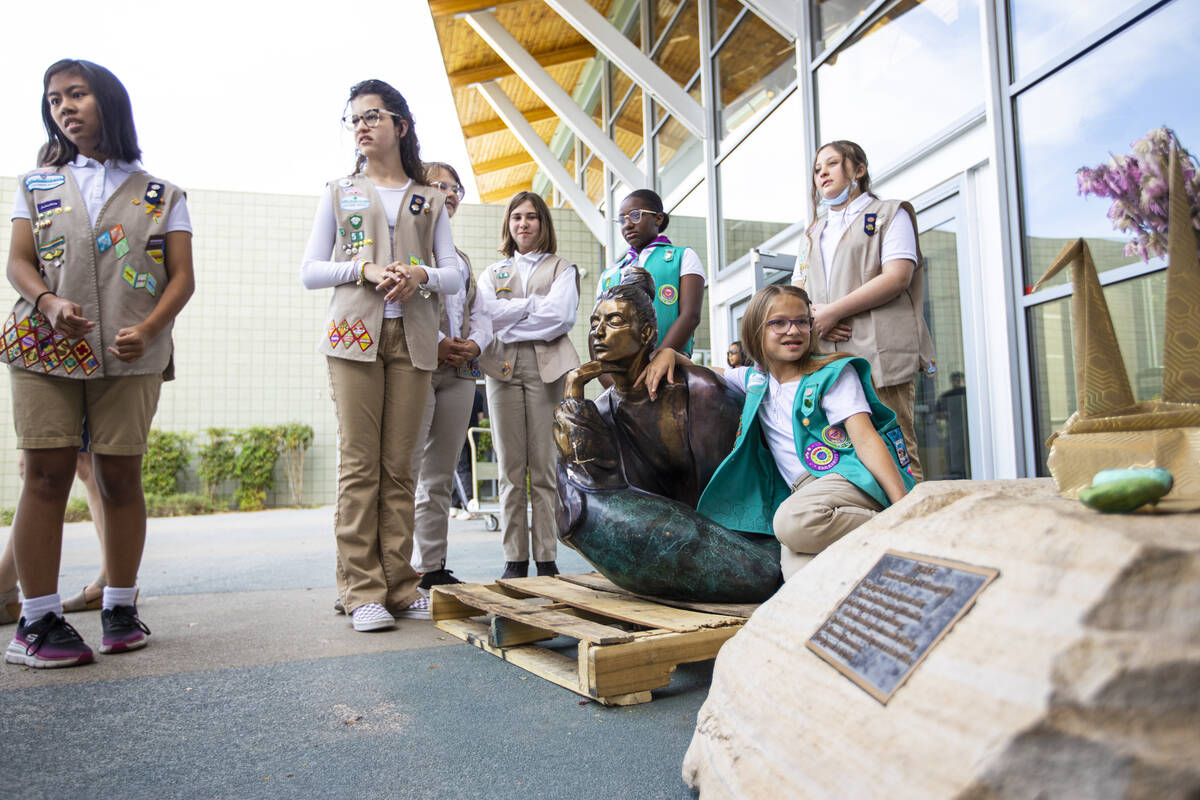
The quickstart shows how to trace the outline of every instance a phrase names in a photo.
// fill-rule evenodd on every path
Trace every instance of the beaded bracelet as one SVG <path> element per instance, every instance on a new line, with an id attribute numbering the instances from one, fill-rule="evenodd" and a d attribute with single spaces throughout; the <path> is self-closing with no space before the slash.
<path id="1" fill-rule="evenodd" d="M 33 305 L 35 309 L 38 313 L 41 313 L 39 307 L 40 299 L 46 295 L 53 295 L 57 296 L 55 292 L 51 290 L 46 290 L 39 294 L 35 300 Z"/>

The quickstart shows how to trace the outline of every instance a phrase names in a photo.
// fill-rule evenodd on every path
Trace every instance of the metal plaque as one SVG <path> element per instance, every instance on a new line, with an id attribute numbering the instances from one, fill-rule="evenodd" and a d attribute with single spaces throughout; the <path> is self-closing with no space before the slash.
<path id="1" fill-rule="evenodd" d="M 942 637 L 970 609 L 983 589 L 1000 574 L 995 569 L 895 551 L 887 551 L 807 642 L 807 647 L 885 705 Z"/>

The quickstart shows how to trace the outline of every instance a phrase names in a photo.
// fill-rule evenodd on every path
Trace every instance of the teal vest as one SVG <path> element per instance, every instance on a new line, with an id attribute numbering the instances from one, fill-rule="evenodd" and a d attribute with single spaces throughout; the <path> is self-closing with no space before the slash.
<path id="1" fill-rule="evenodd" d="M 656 289 L 654 304 L 657 321 L 659 343 L 679 315 L 678 303 L 679 299 L 680 266 L 685 248 L 673 245 L 664 245 L 660 244 L 652 248 L 644 267 L 653 277 Z M 636 259 L 632 260 L 625 258 L 622 262 L 607 269 L 601 274 L 600 287 L 602 292 L 619 284 L 622 268 L 636 263 Z M 690 337 L 685 346 L 684 355 L 691 356 L 695 337 Z"/>
<path id="2" fill-rule="evenodd" d="M 911 489 L 916 483 L 908 469 L 909 457 L 894 412 L 879 400 L 871 383 L 869 362 L 855 357 L 832 362 L 803 378 L 797 390 L 793 412 L 796 453 L 808 471 L 818 477 L 831 473 L 840 474 L 886 507 L 890 504 L 885 492 L 857 456 L 845 430 L 841 425 L 829 425 L 819 400 L 847 366 L 854 366 L 871 409 L 871 421 L 888 446 L 906 488 Z M 784 481 L 764 440 L 757 414 L 768 384 L 767 376 L 756 369 L 748 374 L 746 399 L 733 450 L 718 468 L 697 505 L 699 513 L 724 526 L 735 530 L 773 535 L 772 522 L 775 511 L 792 490 Z"/>

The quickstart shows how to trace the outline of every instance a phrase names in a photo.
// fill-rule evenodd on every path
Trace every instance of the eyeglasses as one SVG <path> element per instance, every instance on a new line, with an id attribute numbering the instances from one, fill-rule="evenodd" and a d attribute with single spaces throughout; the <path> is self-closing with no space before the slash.
<path id="1" fill-rule="evenodd" d="M 368 128 L 374 128 L 378 126 L 382 120 L 384 113 L 393 117 L 399 117 L 400 115 L 385 109 L 368 109 L 361 115 L 354 114 L 342 117 L 342 122 L 345 128 L 352 132 L 356 130 L 360 121 L 365 123 Z"/>
<path id="2" fill-rule="evenodd" d="M 444 192 L 453 193 L 460 201 L 464 199 L 465 195 L 465 188 L 457 184 L 451 184 L 439 181 L 433 181 L 430 185 Z"/>
<path id="3" fill-rule="evenodd" d="M 780 336 L 787 334 L 794 327 L 799 331 L 803 332 L 809 329 L 811 325 L 811 318 L 773 318 L 766 320 L 765 324 L 766 328 L 774 334 Z"/>
<path id="4" fill-rule="evenodd" d="M 623 227 L 627 220 L 635 225 L 640 223 L 643 216 L 647 214 L 656 214 L 660 213 L 641 209 L 633 209 L 626 215 L 619 215 L 614 220 L 614 224 Z"/>

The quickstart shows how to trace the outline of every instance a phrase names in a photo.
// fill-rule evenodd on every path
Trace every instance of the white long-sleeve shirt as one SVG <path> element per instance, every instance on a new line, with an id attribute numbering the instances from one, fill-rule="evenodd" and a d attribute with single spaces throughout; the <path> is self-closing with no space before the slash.
<path id="1" fill-rule="evenodd" d="M 500 301 L 496 298 L 494 281 L 490 267 L 481 274 L 478 283 L 478 294 L 483 297 L 491 317 L 494 337 L 505 343 L 528 341 L 552 341 L 568 332 L 574 325 L 578 311 L 579 296 L 576 281 L 576 268 L 572 265 L 557 277 L 546 294 Z M 517 270 L 523 286 L 528 286 L 531 278 L 544 264 L 546 254 L 538 253 L 518 254 L 512 258 L 513 267 Z"/>
<path id="2" fill-rule="evenodd" d="M 330 196 L 327 191 L 320 196 L 301 270 L 302 284 L 309 289 L 322 289 L 356 281 L 358 276 L 353 261 L 340 261 L 330 260 L 337 243 L 337 219 L 333 210 Z M 436 266 L 425 266 L 429 279 L 421 288 L 447 295 L 458 291 L 464 286 L 459 260 L 455 250 L 448 216 L 443 208 L 435 224 L 434 235 L 434 251 Z M 380 197 L 389 226 L 387 248 L 387 264 L 394 259 L 391 248 L 394 237 L 394 225 L 409 184 L 399 188 L 375 187 Z M 389 302 L 385 305 L 384 318 L 403 317 L 402 302 Z"/>
<path id="3" fill-rule="evenodd" d="M 482 351 L 487 348 L 493 338 L 492 323 L 483 294 L 477 290 L 470 312 L 469 321 L 470 327 L 466 338 L 474 342 Z M 450 331 L 456 336 L 462 331 L 463 316 L 466 298 L 466 292 L 470 277 L 470 270 L 465 261 L 458 259 L 463 282 L 463 287 L 457 292 L 443 296 L 444 309 L 448 319 Z M 439 342 L 446 337 L 439 329 L 438 338 Z"/>

